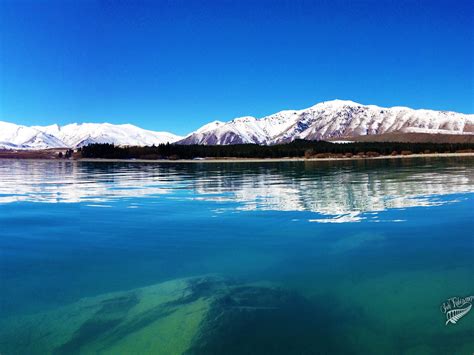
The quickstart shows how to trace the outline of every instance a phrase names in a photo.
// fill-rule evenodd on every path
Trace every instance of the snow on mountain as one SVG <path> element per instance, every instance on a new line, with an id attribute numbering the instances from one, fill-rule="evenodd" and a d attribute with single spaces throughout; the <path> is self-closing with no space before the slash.
<path id="1" fill-rule="evenodd" d="M 94 143 L 113 143 L 117 145 L 129 145 L 144 146 L 165 143 L 217 145 L 249 143 L 262 144 L 271 144 L 291 142 L 296 139 L 320 140 L 392 133 L 464 134 L 474 135 L 474 115 L 443 111 L 425 110 L 415 110 L 405 107 L 385 108 L 373 105 L 364 105 L 350 101 L 334 100 L 320 103 L 303 110 L 285 110 L 259 119 L 249 116 L 236 118 L 228 122 L 215 121 L 207 124 L 183 138 L 170 133 L 145 130 L 130 124 L 116 125 L 105 123 L 100 124 L 94 123 L 72 124 L 61 126 L 57 125 L 28 127 L 0 121 L 0 149 L 38 149 L 67 147 L 74 148 Z"/>
<path id="2" fill-rule="evenodd" d="M 412 132 L 438 134 L 472 134 L 474 126 L 474 115 L 467 115 L 451 112 L 427 110 L 415 110 L 404 107 L 383 108 L 373 105 L 365 106 L 351 102 L 335 101 L 327 103 L 318 104 L 309 109 L 304 115 L 309 124 L 308 129 L 298 133 L 298 138 L 313 140 L 342 137 L 349 137 L 397 132 L 407 133 Z"/>
<path id="3" fill-rule="evenodd" d="M 395 132 L 408 133 L 453 134 L 474 134 L 474 115 L 470 115 L 444 111 L 422 110 L 415 110 L 405 107 L 384 108 L 373 105 L 363 105 L 350 101 L 335 100 L 320 103 L 309 108 L 301 110 L 287 110 L 259 119 L 252 117 L 237 118 L 226 123 L 221 122 L 212 129 L 207 125 L 185 137 L 177 144 L 205 144 L 209 145 L 247 143 L 265 144 L 286 143 L 296 139 L 319 140 L 342 137 L 352 137 L 364 135 L 371 135 Z"/>
<path id="4" fill-rule="evenodd" d="M 36 126 L 28 127 L 0 121 L 0 149 L 35 149 L 58 148 L 75 148 L 94 143 L 112 143 L 118 145 L 131 145 L 142 146 L 172 142 L 174 142 L 182 138 L 182 137 L 166 132 L 158 132 L 145 130 L 130 124 L 116 125 L 107 123 L 99 124 L 95 123 L 71 124 L 63 126 L 56 125 L 44 126 Z"/>
<path id="5" fill-rule="evenodd" d="M 78 124 L 74 123 L 60 127 L 57 125 L 42 127 L 46 132 L 57 137 L 69 147 L 80 147 L 88 144 L 97 143 L 112 143 L 118 145 L 134 145 L 139 146 L 156 145 L 169 142 L 172 143 L 182 138 L 167 132 L 158 132 L 145 130 L 131 124 L 115 125 L 107 123 L 98 124 L 96 123 L 88 123 Z"/>
<path id="6" fill-rule="evenodd" d="M 218 121 L 206 125 L 189 135 L 179 142 L 181 144 L 193 144 L 218 145 L 252 143 L 263 144 L 265 143 L 266 135 L 262 130 L 257 119 L 250 116 L 237 118 L 227 123 L 225 123 Z"/>
<path id="7" fill-rule="evenodd" d="M 57 148 L 65 147 L 65 144 L 58 138 L 46 132 L 44 132 L 35 128 L 0 121 L 0 147 L 3 149 L 34 149 Z"/>
<path id="8" fill-rule="evenodd" d="M 205 132 L 213 130 L 225 124 L 225 122 L 219 121 L 213 121 L 203 126 L 194 132 L 195 133 L 205 133 Z"/>

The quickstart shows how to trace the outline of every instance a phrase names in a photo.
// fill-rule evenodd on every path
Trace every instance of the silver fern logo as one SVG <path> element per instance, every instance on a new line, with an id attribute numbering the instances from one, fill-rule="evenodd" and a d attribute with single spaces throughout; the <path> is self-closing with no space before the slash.
<path id="1" fill-rule="evenodd" d="M 474 300 L 474 296 L 463 297 L 454 297 L 449 299 L 441 305 L 440 309 L 446 316 L 446 325 L 450 324 L 455 324 L 463 317 L 468 314 L 472 307 L 472 304 Z"/>

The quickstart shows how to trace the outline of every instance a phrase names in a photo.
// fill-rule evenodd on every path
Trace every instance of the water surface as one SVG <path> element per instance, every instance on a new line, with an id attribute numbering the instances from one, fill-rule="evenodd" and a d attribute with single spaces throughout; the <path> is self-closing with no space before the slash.
<path id="1" fill-rule="evenodd" d="M 148 353 L 237 354 L 316 354 L 320 353 L 363 354 L 471 354 L 474 350 L 474 311 L 455 324 L 448 324 L 439 307 L 450 298 L 474 295 L 474 193 L 474 158 L 432 158 L 331 162 L 159 164 L 0 160 L 0 354 Z"/>

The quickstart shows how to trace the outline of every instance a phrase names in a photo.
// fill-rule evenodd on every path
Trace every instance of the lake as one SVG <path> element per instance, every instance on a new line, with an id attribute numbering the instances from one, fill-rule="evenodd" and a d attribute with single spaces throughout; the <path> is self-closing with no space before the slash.
<path id="1" fill-rule="evenodd" d="M 474 310 L 453 323 L 446 320 L 453 296 L 465 300 L 463 310 L 473 302 L 474 288 L 474 158 L 470 157 L 340 161 L 336 162 L 224 163 L 115 163 L 68 161 L 0 160 L 0 354 L 404 354 L 473 354 L 474 348 Z"/>

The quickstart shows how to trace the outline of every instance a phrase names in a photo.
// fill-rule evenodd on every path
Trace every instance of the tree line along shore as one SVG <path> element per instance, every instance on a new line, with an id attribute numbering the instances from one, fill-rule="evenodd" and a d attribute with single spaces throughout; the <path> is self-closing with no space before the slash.
<path id="1" fill-rule="evenodd" d="M 298 140 L 287 144 L 265 146 L 253 144 L 223 145 L 187 145 L 165 144 L 154 146 L 139 147 L 135 146 L 124 147 L 111 144 L 94 144 L 79 148 L 74 156 L 82 158 L 118 159 L 165 160 L 195 159 L 204 158 L 252 158 L 256 159 L 273 158 L 352 158 L 356 157 L 365 158 L 384 156 L 406 156 L 414 154 L 461 153 L 474 153 L 474 143 L 412 143 L 378 142 L 360 142 L 334 143 L 322 141 L 310 141 Z"/>

